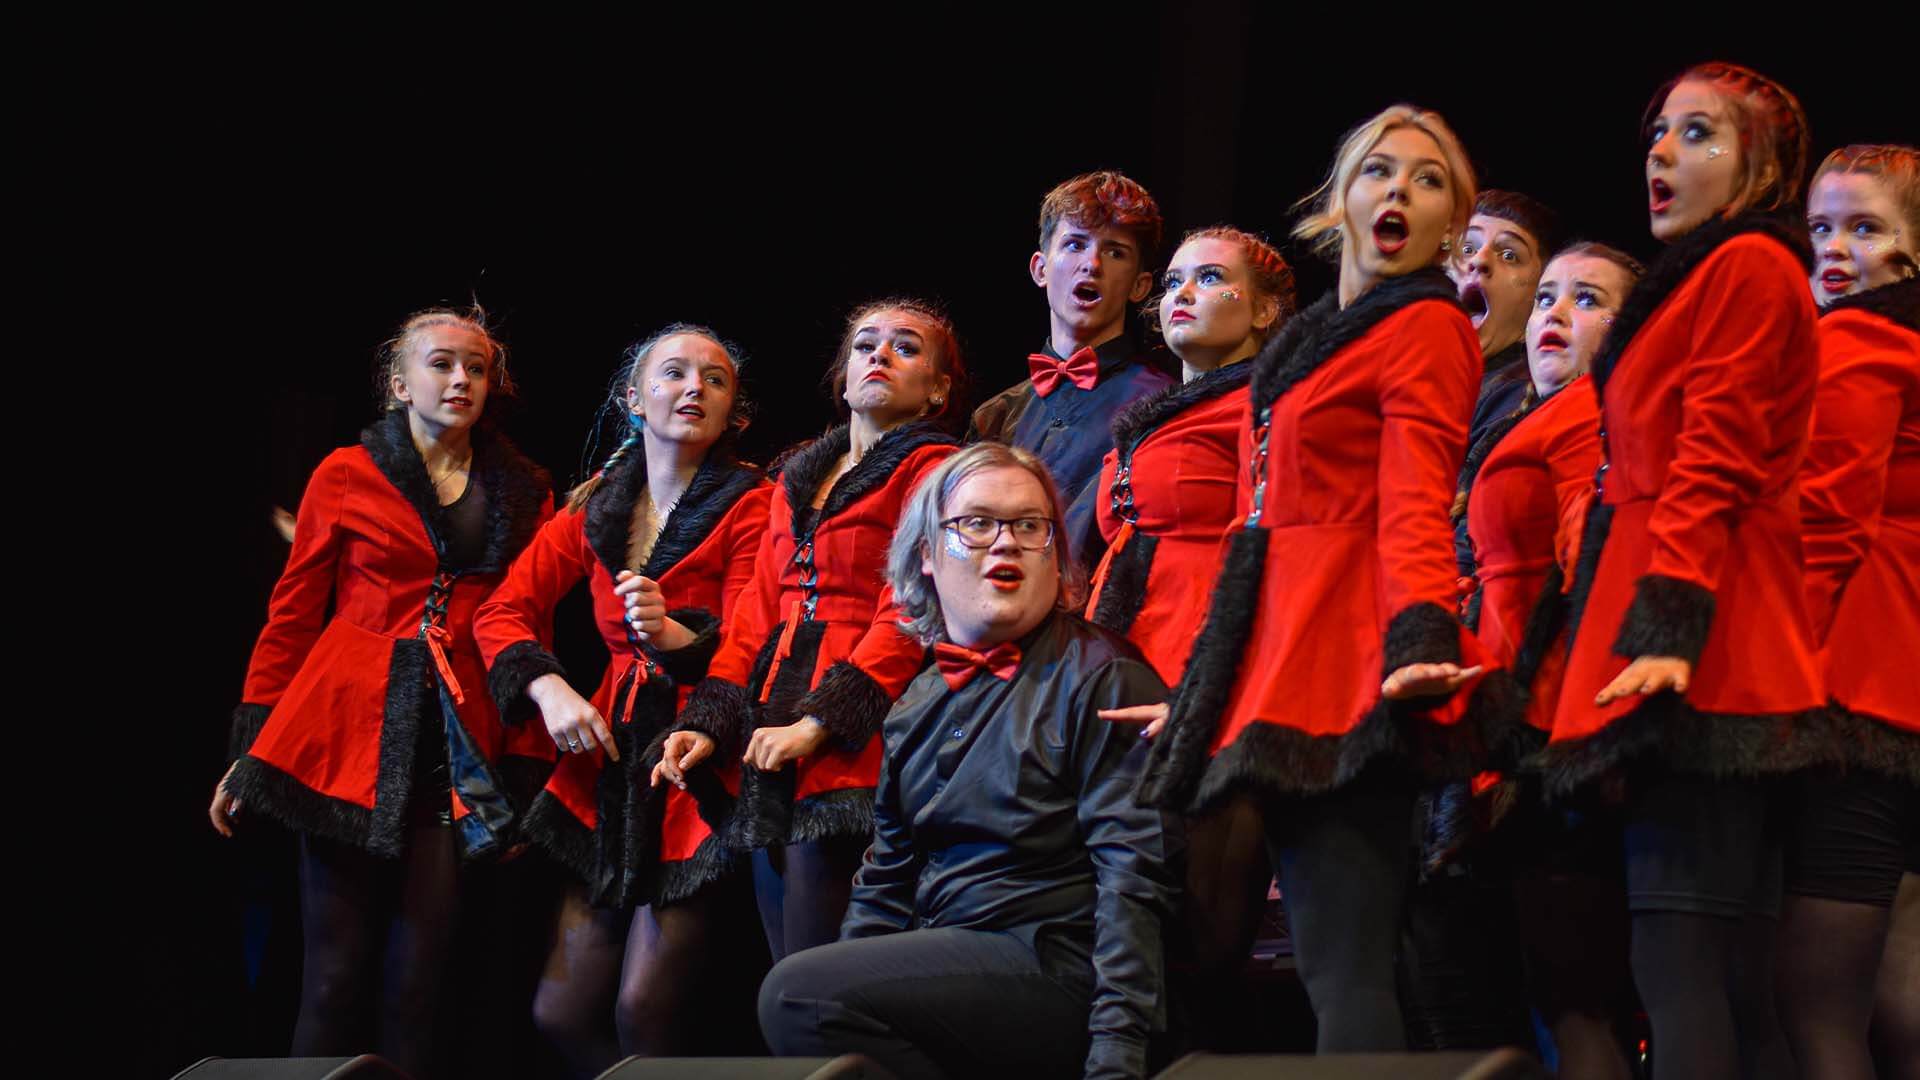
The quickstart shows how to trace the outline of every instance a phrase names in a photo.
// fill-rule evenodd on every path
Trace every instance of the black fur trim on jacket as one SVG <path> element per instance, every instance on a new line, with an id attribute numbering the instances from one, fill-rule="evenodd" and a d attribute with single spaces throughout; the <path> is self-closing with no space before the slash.
<path id="1" fill-rule="evenodd" d="M 1182 811 L 1191 801 L 1208 763 L 1209 748 L 1236 682 L 1259 601 L 1259 588 L 1270 538 L 1266 528 L 1236 530 L 1232 535 L 1201 633 L 1196 640 L 1181 679 L 1169 696 L 1169 719 L 1160 735 L 1152 741 L 1147 762 L 1136 784 L 1135 800 L 1145 806 Z"/>
<path id="2" fill-rule="evenodd" d="M 1677 657 L 1692 665 L 1697 663 L 1711 628 L 1715 609 L 1715 595 L 1712 590 L 1693 583 L 1663 575 L 1647 574 L 1637 579 L 1634 597 L 1623 619 L 1613 646 L 1616 655 L 1632 658 L 1644 656 Z"/>
<path id="3" fill-rule="evenodd" d="M 836 480 L 814 523 L 836 515 L 852 502 L 886 484 L 911 452 L 930 445 L 958 445 L 956 440 L 930 421 L 913 421 L 889 430 L 863 454 L 859 462 Z M 779 475 L 791 508 L 810 507 L 819 488 L 851 446 L 850 428 L 843 424 L 786 456 Z M 802 515 L 796 513 L 793 519 L 796 539 L 803 539 Z"/>
<path id="4" fill-rule="evenodd" d="M 1130 403 L 1116 414 L 1110 426 L 1115 446 L 1122 458 L 1128 458 L 1146 438 L 1168 421 L 1191 408 L 1226 395 L 1250 383 L 1254 365 L 1249 361 L 1233 364 L 1204 373 L 1191 380 L 1162 390 Z"/>
<path id="5" fill-rule="evenodd" d="M 1289 320 L 1278 334 L 1269 340 L 1252 362 L 1251 402 L 1256 414 L 1311 374 L 1342 348 L 1368 333 L 1376 324 L 1414 302 L 1432 299 L 1458 304 L 1455 287 L 1442 270 L 1430 269 L 1384 280 L 1343 308 L 1338 307 L 1337 295 L 1331 292 Z"/>
<path id="6" fill-rule="evenodd" d="M 553 491 L 548 473 L 521 454 L 506 437 L 484 422 L 474 428 L 471 478 L 481 484 L 487 499 L 486 519 L 487 541 L 479 564 L 472 566 L 445 566 L 441 569 L 472 573 L 501 572 L 532 538 Z M 405 410 L 396 410 L 362 431 L 361 442 L 384 477 L 416 508 L 440 558 L 445 559 L 445 512 L 435 494 L 425 466 L 413 444 Z"/>
<path id="7" fill-rule="evenodd" d="M 1570 655 L 1584 616 L 1584 610 L 1596 577 L 1600 558 L 1610 531 L 1615 508 L 1596 498 L 1589 507 L 1583 527 L 1580 546 L 1576 557 L 1574 582 L 1566 601 L 1566 652 Z"/>
<path id="8" fill-rule="evenodd" d="M 271 714 L 271 706 L 243 702 L 236 706 L 232 712 L 228 752 L 228 765 L 233 763 L 248 752 Z"/>
<path id="9" fill-rule="evenodd" d="M 566 673 L 559 660 L 536 641 L 526 640 L 512 644 L 498 654 L 488 672 L 489 691 L 504 724 L 518 724 L 537 714 L 537 708 L 527 694 L 528 688 L 534 680 L 551 673 L 566 678 Z"/>
<path id="10" fill-rule="evenodd" d="M 1521 688 L 1530 688 L 1542 662 L 1567 623 L 1567 597 L 1563 591 L 1564 575 L 1557 563 L 1549 568 L 1519 641 L 1511 669 L 1515 680 Z"/>
<path id="11" fill-rule="evenodd" d="M 846 660 L 836 662 L 825 671 L 816 686 L 795 703 L 794 712 L 801 716 L 813 716 L 823 725 L 841 747 L 850 752 L 859 752 L 881 728 L 892 706 L 892 700 L 881 685 L 856 665 Z"/>
<path id="12" fill-rule="evenodd" d="M 1914 784 L 1920 784 L 1920 733 L 1897 728 L 1868 714 L 1852 711 L 1834 702 L 1829 709 L 1831 737 L 1823 754 L 1825 762 L 1866 769 Z"/>
<path id="13" fill-rule="evenodd" d="M 643 645 L 644 652 L 678 685 L 694 685 L 703 679 L 720 642 L 720 622 L 718 617 L 705 608 L 690 607 L 670 610 L 666 615 L 695 635 L 689 643 L 676 650 L 660 650 L 649 644 Z"/>
<path id="14" fill-rule="evenodd" d="M 520 830 L 525 837 L 574 874 L 593 891 L 597 848 L 594 833 L 569 811 L 563 803 L 550 792 L 543 791 L 534 797 L 520 822 Z"/>
<path id="15" fill-rule="evenodd" d="M 1462 656 L 1459 637 L 1461 626 L 1457 619 L 1442 606 L 1432 602 L 1420 602 L 1408 606 L 1394 615 L 1388 623 L 1383 644 L 1383 678 L 1404 666 L 1419 663 L 1458 663 Z"/>
<path id="16" fill-rule="evenodd" d="M 386 699 L 380 734 L 375 799 L 366 846 L 371 853 L 395 859 L 402 853 L 406 823 L 413 792 L 414 760 L 422 715 L 438 715 L 437 689 L 430 681 L 433 668 L 427 644 L 418 639 L 402 639 L 393 642 L 388 675 Z"/>
<path id="17" fill-rule="evenodd" d="M 835 837 L 865 838 L 871 836 L 873 828 L 873 788 L 844 788 L 821 793 L 799 801 L 793 808 L 788 843 L 803 843 Z"/>
<path id="18" fill-rule="evenodd" d="M 546 759 L 507 753 L 501 756 L 495 768 L 502 787 L 515 810 L 516 817 L 527 809 L 541 792 L 554 770 L 555 762 Z"/>
<path id="19" fill-rule="evenodd" d="M 747 766 L 743 769 L 740 792 L 734 812 L 722 832 L 724 842 L 733 850 L 746 851 L 787 843 L 793 818 L 796 770 L 790 766 L 771 773 Z M 765 705 L 752 714 L 752 727 L 787 725 L 799 719 L 798 704 L 808 693 L 826 628 L 823 622 L 811 621 L 799 624 L 793 638 L 789 655 L 773 675 Z M 756 662 L 750 686 L 766 687 L 779 634 L 771 633 Z M 743 739 L 751 733 L 751 728 L 741 734 Z"/>
<path id="20" fill-rule="evenodd" d="M 742 861 L 739 854 L 728 849 L 716 835 L 709 835 L 687 859 L 661 863 L 652 888 L 650 902 L 656 907 L 667 907 L 690 898 L 708 885 L 742 868 Z"/>
<path id="21" fill-rule="evenodd" d="M 1530 406 L 1524 405 L 1506 416 L 1491 423 L 1468 451 L 1458 477 L 1452 517 L 1455 524 L 1465 519 L 1472 486 L 1491 451 L 1526 417 L 1538 408 L 1538 402 Z"/>
<path id="22" fill-rule="evenodd" d="M 757 469 L 720 455 L 710 454 L 694 475 L 663 524 L 641 573 L 656 580 L 705 540 L 739 498 L 759 484 L 763 476 Z M 649 481 L 643 444 L 636 444 L 605 474 L 586 505 L 583 532 L 600 563 L 613 578 L 626 569 L 634 510 Z"/>
<path id="23" fill-rule="evenodd" d="M 1144 604 L 1159 537 L 1136 531 L 1107 564 L 1107 575 L 1102 585 L 1092 622 L 1122 636 L 1128 634 Z"/>
<path id="24" fill-rule="evenodd" d="M 751 724 L 755 704 L 746 687 L 717 677 L 707 677 L 695 686 L 678 717 L 677 728 L 706 734 L 715 741 L 717 753 L 736 752 Z"/>
<path id="25" fill-rule="evenodd" d="M 1837 311 L 1859 310 L 1878 315 L 1911 331 L 1920 333 L 1920 276 L 1839 298 L 1822 311 L 1822 318 Z"/>
<path id="26" fill-rule="evenodd" d="M 255 757 L 244 756 L 236 761 L 226 784 L 229 794 L 240 801 L 248 814 L 258 813 L 277 821 L 289 829 L 362 848 L 366 848 L 372 815 L 367 808 L 326 796 L 308 787 L 292 776 Z"/>
<path id="27" fill-rule="evenodd" d="M 1832 744 L 1833 721 L 1827 708 L 1772 715 L 1704 713 L 1694 709 L 1671 691 L 1662 691 L 1587 738 L 1549 744 L 1533 755 L 1525 768 L 1540 775 L 1549 796 L 1564 797 L 1622 766 L 1652 758 L 1663 771 L 1715 776 L 1756 777 L 1795 771 L 1817 763 L 1824 747 Z"/>
<path id="28" fill-rule="evenodd" d="M 1671 244 L 1656 257 L 1622 303 L 1590 366 L 1596 393 L 1603 398 L 1605 386 L 1617 361 L 1646 322 L 1674 291 L 1723 243 L 1750 232 L 1760 232 L 1784 244 L 1810 273 L 1814 261 L 1804 221 L 1796 213 L 1746 213 L 1731 219 L 1713 219 Z"/>

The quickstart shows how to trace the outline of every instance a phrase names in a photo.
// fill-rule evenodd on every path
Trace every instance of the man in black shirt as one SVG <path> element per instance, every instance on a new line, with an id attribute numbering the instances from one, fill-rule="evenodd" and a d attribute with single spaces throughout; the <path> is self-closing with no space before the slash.
<path id="1" fill-rule="evenodd" d="M 767 978 L 760 996 L 761 1026 L 776 1054 L 866 1053 L 903 1078 L 954 1075 L 1136 1077 L 1146 1075 L 1148 1036 L 1165 1025 L 1161 923 L 1173 907 L 1179 820 L 1136 806 L 1130 794 L 1146 749 L 1133 728 L 1100 721 L 1097 710 L 1164 698 L 1165 687 L 1130 644 L 1070 613 L 1074 565 L 1060 538 L 1061 501 L 1045 468 L 1024 451 L 989 443 L 967 448 L 933 471 L 909 500 L 890 551 L 889 575 L 908 630 L 934 646 L 936 662 L 910 685 L 884 723 L 885 760 L 876 797 L 874 838 L 856 878 L 840 942 L 788 956 Z"/>

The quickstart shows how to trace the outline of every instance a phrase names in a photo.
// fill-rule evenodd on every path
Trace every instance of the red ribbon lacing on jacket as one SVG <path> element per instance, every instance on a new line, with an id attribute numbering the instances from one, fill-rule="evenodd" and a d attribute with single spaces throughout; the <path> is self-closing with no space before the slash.
<path id="1" fill-rule="evenodd" d="M 763 685 L 758 699 L 761 704 L 768 703 L 775 678 L 783 662 L 791 656 L 793 640 L 798 626 L 802 619 L 803 601 L 795 600 L 790 604 L 787 618 L 767 673 L 763 680 Z"/>
<path id="2" fill-rule="evenodd" d="M 425 640 L 442 683 L 455 704 L 464 704 L 464 694 L 451 666 L 446 651 L 453 643 L 453 634 L 444 626 L 455 574 L 447 571 L 437 573 L 430 585 L 420 628 L 420 637 Z"/>

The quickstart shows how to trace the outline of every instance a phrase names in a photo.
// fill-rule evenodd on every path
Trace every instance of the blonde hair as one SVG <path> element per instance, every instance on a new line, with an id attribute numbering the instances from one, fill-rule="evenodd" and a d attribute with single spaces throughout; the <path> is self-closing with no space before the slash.
<path id="1" fill-rule="evenodd" d="M 984 441 L 968 446 L 944 460 L 922 479 L 906 500 L 889 546 L 885 570 L 900 612 L 899 624 L 904 632 L 926 645 L 942 640 L 947 631 L 933 579 L 922 569 L 922 557 L 941 548 L 946 501 L 964 480 L 977 473 L 994 468 L 1020 468 L 1033 475 L 1043 489 L 1054 525 L 1052 550 L 1060 577 L 1056 606 L 1060 610 L 1078 609 L 1084 588 L 1084 571 L 1071 554 L 1065 520 L 1067 508 L 1047 467 L 1031 452 L 994 441 Z"/>
<path id="2" fill-rule="evenodd" d="M 456 326 L 472 331 L 484 339 L 489 348 L 488 378 L 490 395 L 511 396 L 515 390 L 507 365 L 507 349 L 488 326 L 486 311 L 476 302 L 464 310 L 447 307 L 435 307 L 415 312 L 403 322 L 394 335 L 380 345 L 375 372 L 375 395 L 383 412 L 399 411 L 408 406 L 393 393 L 393 378 L 402 376 L 409 353 L 423 332 L 435 326 Z"/>
<path id="3" fill-rule="evenodd" d="M 1331 256 L 1341 251 L 1346 192 L 1364 159 L 1389 132 L 1408 126 L 1428 135 L 1439 146 L 1449 177 L 1453 207 L 1451 234 L 1458 235 L 1467 227 L 1477 196 L 1477 179 L 1464 147 L 1440 114 L 1404 103 L 1388 107 L 1344 135 L 1327 179 L 1295 206 L 1312 208 L 1290 231 L 1294 237 L 1310 243 L 1315 251 Z"/>

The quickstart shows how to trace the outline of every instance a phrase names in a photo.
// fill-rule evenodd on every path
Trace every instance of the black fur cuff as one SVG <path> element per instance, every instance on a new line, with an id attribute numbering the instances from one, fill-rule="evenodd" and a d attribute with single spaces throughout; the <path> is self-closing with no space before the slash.
<path id="1" fill-rule="evenodd" d="M 271 712 L 270 706 L 242 702 L 234 708 L 231 720 L 228 754 L 228 762 L 231 763 L 248 752 L 259 734 Z"/>
<path id="2" fill-rule="evenodd" d="M 1419 663 L 1458 663 L 1461 658 L 1459 621 L 1440 604 L 1421 601 L 1402 610 L 1389 621 L 1383 645 L 1383 677 L 1407 665 Z"/>
<path id="3" fill-rule="evenodd" d="M 534 680 L 548 674 L 566 675 L 559 660 L 533 640 L 526 640 L 511 645 L 497 656 L 488 673 L 489 690 L 504 723 L 514 724 L 522 722 L 538 711 L 527 695 L 527 689 Z"/>
<path id="4" fill-rule="evenodd" d="M 738 747 L 748 726 L 754 704 L 746 688 L 723 679 L 710 677 L 698 682 L 680 713 L 677 729 L 701 732 L 714 739 L 718 749 L 722 752 Z"/>
<path id="5" fill-rule="evenodd" d="M 693 641 L 678 649 L 669 651 L 647 648 L 647 654 L 678 685 L 693 685 L 702 680 L 719 644 L 719 618 L 705 608 L 684 608 L 668 611 L 668 617 L 695 634 Z"/>
<path id="6" fill-rule="evenodd" d="M 816 687 L 797 701 L 795 715 L 815 717 L 843 747 L 851 751 L 861 750 L 870 738 L 879 732 L 892 705 L 892 700 L 878 683 L 850 661 L 839 661 L 827 670 Z"/>
<path id="7" fill-rule="evenodd" d="M 1696 584 L 1665 576 L 1649 574 L 1637 580 L 1634 598 L 1624 618 L 1613 648 L 1614 654 L 1630 658 L 1645 656 L 1676 657 L 1696 665 L 1711 627 L 1715 608 L 1715 597 L 1712 591 Z"/>

